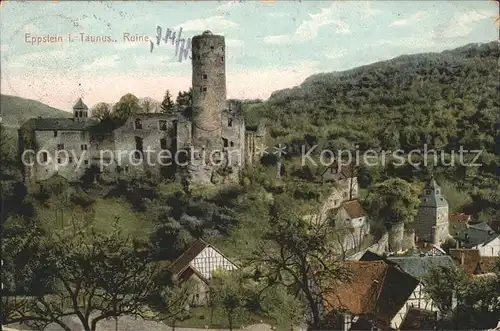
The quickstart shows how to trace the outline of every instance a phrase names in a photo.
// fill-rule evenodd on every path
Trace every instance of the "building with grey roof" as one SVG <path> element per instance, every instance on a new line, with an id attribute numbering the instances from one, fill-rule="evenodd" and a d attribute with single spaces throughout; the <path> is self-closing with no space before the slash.
<path id="1" fill-rule="evenodd" d="M 387 260 L 396 264 L 409 274 L 418 279 L 422 279 L 431 269 L 437 266 L 448 267 L 453 267 L 455 264 L 451 256 L 401 256 L 399 257 L 388 257 Z"/>

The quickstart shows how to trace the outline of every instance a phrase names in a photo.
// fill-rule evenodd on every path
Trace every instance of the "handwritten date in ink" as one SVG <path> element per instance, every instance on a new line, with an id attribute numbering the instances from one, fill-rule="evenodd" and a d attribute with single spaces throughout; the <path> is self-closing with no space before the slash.
<path id="1" fill-rule="evenodd" d="M 162 28 L 159 26 L 157 26 L 156 45 L 159 46 L 162 39 L 165 45 L 170 43 L 176 47 L 175 52 L 175 56 L 177 56 L 180 63 L 183 59 L 186 60 L 191 50 L 191 38 L 186 38 L 188 39 L 181 38 L 182 34 L 182 26 L 176 36 L 176 32 L 168 28 L 167 28 L 164 36 L 162 33 Z M 150 52 L 153 52 L 155 45 L 154 41 L 150 41 Z M 188 58 L 191 59 L 191 56 Z"/>

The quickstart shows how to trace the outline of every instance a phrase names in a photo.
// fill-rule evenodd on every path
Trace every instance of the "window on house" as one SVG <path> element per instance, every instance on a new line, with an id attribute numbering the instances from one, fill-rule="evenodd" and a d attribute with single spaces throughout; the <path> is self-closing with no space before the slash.
<path id="1" fill-rule="evenodd" d="M 47 162 L 48 156 L 47 152 L 43 152 L 41 153 L 42 157 L 42 162 Z"/>
<path id="2" fill-rule="evenodd" d="M 136 119 L 135 122 L 135 129 L 142 129 L 142 123 L 141 119 Z"/>
<path id="3" fill-rule="evenodd" d="M 57 149 L 60 150 L 64 150 L 64 144 L 57 144 Z"/>
<path id="4" fill-rule="evenodd" d="M 159 122 L 159 126 L 160 130 L 165 131 L 167 130 L 167 121 L 165 120 L 160 120 Z"/>
<path id="5" fill-rule="evenodd" d="M 203 79 L 207 79 L 207 75 L 205 73 L 203 76 Z"/>
<path id="6" fill-rule="evenodd" d="M 234 143 L 232 140 L 230 143 L 231 148 L 232 147 L 234 147 Z"/>
<path id="7" fill-rule="evenodd" d="M 53 136 L 56 137 L 58 136 L 58 131 L 56 130 L 53 131 Z"/>
<path id="8" fill-rule="evenodd" d="M 207 87 L 203 87 L 203 92 L 206 92 L 207 91 Z"/>
<path id="9" fill-rule="evenodd" d="M 228 120 L 228 126 L 231 127 L 232 127 L 233 120 L 234 119 L 230 118 Z"/>
<path id="10" fill-rule="evenodd" d="M 166 150 L 167 148 L 167 140 L 165 138 L 161 138 L 163 139 L 160 139 L 160 147 L 162 150 Z"/>
<path id="11" fill-rule="evenodd" d="M 88 150 L 87 149 L 87 145 L 86 144 L 82 144 L 81 146 L 81 150 L 84 151 Z"/>

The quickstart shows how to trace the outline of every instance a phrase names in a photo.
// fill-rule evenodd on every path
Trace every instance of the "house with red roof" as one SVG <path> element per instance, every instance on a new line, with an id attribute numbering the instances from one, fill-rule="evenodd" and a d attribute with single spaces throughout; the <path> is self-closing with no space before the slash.
<path id="1" fill-rule="evenodd" d="M 338 283 L 335 291 L 325 296 L 322 308 L 325 317 L 343 325 L 343 330 L 358 330 L 362 329 L 375 330 L 396 330 L 405 327 L 419 325 L 424 329 L 432 329 L 437 320 L 439 309 L 435 303 L 426 293 L 424 285 L 418 279 L 403 271 L 400 267 L 382 260 L 376 261 L 349 261 L 345 264 L 352 276 L 350 282 Z"/>

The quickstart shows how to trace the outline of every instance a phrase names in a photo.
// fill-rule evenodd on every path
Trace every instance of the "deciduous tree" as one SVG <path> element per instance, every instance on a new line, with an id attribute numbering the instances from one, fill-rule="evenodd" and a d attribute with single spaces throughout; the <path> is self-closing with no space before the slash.
<path id="1" fill-rule="evenodd" d="M 34 276 L 49 287 L 50 294 L 28 293 L 29 297 L 24 297 L 16 301 L 16 305 L 12 305 L 12 300 L 4 300 L 7 314 L 2 314 L 2 324 L 19 323 L 34 324 L 39 330 L 53 323 L 68 331 L 72 328 L 67 324 L 66 316 L 76 316 L 85 330 L 95 331 L 98 322 L 104 319 L 126 315 L 147 317 L 146 301 L 154 294 L 160 291 L 157 279 L 158 267 L 147 258 L 138 253 L 131 238 L 123 236 L 117 226 L 110 234 L 97 233 L 93 228 L 77 228 L 76 231 L 55 232 L 43 240 L 42 246 L 30 261 L 30 267 L 24 277 L 28 279 Z"/>

